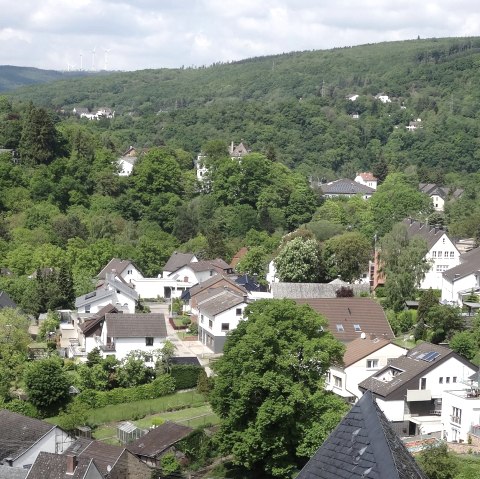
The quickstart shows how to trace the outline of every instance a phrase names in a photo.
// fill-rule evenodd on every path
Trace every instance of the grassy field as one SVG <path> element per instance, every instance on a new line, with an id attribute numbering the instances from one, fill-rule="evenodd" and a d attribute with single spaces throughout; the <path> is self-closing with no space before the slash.
<path id="1" fill-rule="evenodd" d="M 168 420 L 180 423 L 188 426 L 194 428 L 210 424 L 217 424 L 220 420 L 211 410 L 209 404 L 205 404 L 201 406 L 185 408 L 177 411 L 163 412 L 157 414 L 149 415 L 133 422 L 138 428 L 147 429 L 154 424 L 154 418 L 160 418 L 165 421 Z M 96 428 L 93 432 L 93 437 L 98 440 L 112 444 L 120 444 L 116 438 L 116 430 L 117 422 L 112 422 Z"/>
<path id="2" fill-rule="evenodd" d="M 88 411 L 88 415 L 87 424 L 94 426 L 108 423 L 116 421 L 135 420 L 146 416 L 183 408 L 200 406 L 205 404 L 205 400 L 203 396 L 195 391 L 188 391 L 186 392 L 181 392 L 155 399 L 145 400 L 107 406 L 102 408 L 92 409 Z M 45 420 L 50 423 L 57 424 L 58 417 L 52 417 Z"/>

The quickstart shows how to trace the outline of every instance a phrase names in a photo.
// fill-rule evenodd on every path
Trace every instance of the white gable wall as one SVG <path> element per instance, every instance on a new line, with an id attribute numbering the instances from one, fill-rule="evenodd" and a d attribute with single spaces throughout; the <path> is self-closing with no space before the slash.
<path id="1" fill-rule="evenodd" d="M 445 233 L 443 234 L 428 252 L 425 258 L 432 265 L 420 285 L 420 289 L 442 289 L 443 272 L 460 264 L 460 254 L 455 246 Z"/>
<path id="2" fill-rule="evenodd" d="M 462 306 L 462 298 L 459 294 L 460 291 L 468 291 L 472 289 L 476 289 L 478 287 L 478 283 L 477 276 L 473 273 L 462 278 L 451 281 L 443 277 L 442 280 L 442 293 L 441 300 L 449 303 L 453 303 L 457 306 Z"/>
<path id="3" fill-rule="evenodd" d="M 345 368 L 346 376 L 346 389 L 349 391 L 358 399 L 362 396 L 362 392 L 358 389 L 358 384 L 372 375 L 376 370 L 380 370 L 388 364 L 388 360 L 399 357 L 405 353 L 405 349 L 397 345 L 391 343 L 351 365 Z M 372 367 L 368 367 L 368 362 L 372 363 L 377 361 L 377 365 Z"/>
<path id="4" fill-rule="evenodd" d="M 39 453 L 43 451 L 57 454 L 61 454 L 72 444 L 74 439 L 57 427 L 55 427 L 44 436 L 28 450 L 14 461 L 12 462 L 12 466 L 22 468 L 23 466 L 32 465 L 35 461 Z"/>
<path id="5" fill-rule="evenodd" d="M 450 442 L 463 440 L 467 444 L 471 426 L 480 426 L 480 398 L 475 399 L 467 397 L 464 391 L 458 390 L 453 390 L 444 392 L 442 399 L 442 413 L 441 417 L 444 428 L 445 439 Z"/>

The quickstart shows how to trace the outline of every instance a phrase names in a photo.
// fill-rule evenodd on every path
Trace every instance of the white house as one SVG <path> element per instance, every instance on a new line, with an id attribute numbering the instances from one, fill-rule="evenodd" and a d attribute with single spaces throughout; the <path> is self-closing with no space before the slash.
<path id="1" fill-rule="evenodd" d="M 346 99 L 352 101 L 352 102 L 356 101 L 359 97 L 359 95 L 357 94 L 350 94 L 346 96 Z"/>
<path id="2" fill-rule="evenodd" d="M 480 247 L 460 255 L 460 264 L 444 272 L 442 276 L 443 280 L 441 301 L 445 303 L 457 306 L 463 306 L 464 302 L 464 298 L 473 292 L 478 293 L 480 289 Z"/>
<path id="3" fill-rule="evenodd" d="M 370 172 L 362 172 L 357 174 L 354 180 L 354 181 L 358 183 L 369 187 L 375 190 L 377 189 L 378 181 L 378 179 Z"/>
<path id="4" fill-rule="evenodd" d="M 228 332 L 234 330 L 238 325 L 240 321 L 244 319 L 244 310 L 247 305 L 247 299 L 246 295 L 241 295 L 229 289 L 214 289 L 202 300 L 198 302 L 198 320 L 199 340 L 215 353 L 222 353 Z"/>
<path id="5" fill-rule="evenodd" d="M 350 179 L 343 178 L 329 182 L 319 184 L 321 190 L 324 196 L 328 198 L 333 197 L 343 197 L 348 198 L 352 196 L 359 195 L 364 199 L 367 199 L 371 197 L 375 191 L 375 189 L 364 184 Z"/>
<path id="6" fill-rule="evenodd" d="M 471 433 L 480 437 L 480 391 L 477 383 L 466 389 L 457 389 L 443 392 L 442 401 L 442 413 L 441 417 L 443 426 L 443 439 L 452 442 L 468 442 L 468 438 Z"/>
<path id="7" fill-rule="evenodd" d="M 81 118 L 86 118 L 90 120 L 99 120 L 103 118 L 109 119 L 114 118 L 115 112 L 111 108 L 105 107 L 100 107 L 91 111 L 87 108 L 79 107 L 75 107 L 72 111 L 73 113 Z"/>
<path id="8" fill-rule="evenodd" d="M 464 191 L 463 189 L 459 188 L 440 186 L 436 184 L 430 183 L 419 183 L 419 191 L 426 194 L 431 198 L 433 207 L 435 211 L 442 212 L 444 211 L 445 203 L 448 201 L 452 201 L 461 197 Z"/>
<path id="9" fill-rule="evenodd" d="M 442 411 L 442 397 L 445 391 L 453 389 L 467 389 L 466 381 L 479 368 L 461 356 L 446 347 L 429 343 L 422 343 L 409 351 L 406 355 L 391 360 L 387 365 L 359 384 L 359 390 L 364 391 L 370 390 L 374 395 L 380 408 L 393 424 L 397 432 L 401 435 L 413 435 L 421 433 L 442 433 L 442 423 L 440 418 Z"/>
<path id="10" fill-rule="evenodd" d="M 107 313 L 103 323 L 100 336 L 95 338 L 95 347 L 99 348 L 104 356 L 114 354 L 117 360 L 123 360 L 131 351 L 141 351 L 147 355 L 146 363 L 153 366 L 154 360 L 154 351 L 160 349 L 166 342 L 167 332 L 164 314 L 131 314 Z"/>
<path id="11" fill-rule="evenodd" d="M 375 99 L 379 100 L 383 103 L 391 103 L 391 98 L 390 100 L 389 96 L 384 93 L 378 93 L 375 97 Z"/>
<path id="12" fill-rule="evenodd" d="M 396 358 L 406 353 L 405 349 L 384 338 L 371 337 L 365 334 L 347 344 L 342 365 L 335 365 L 331 367 L 327 375 L 325 388 L 345 398 L 350 402 L 355 402 L 363 395 L 358 386 L 361 382 L 371 376 L 373 372 L 377 371 L 386 366 L 391 359 Z"/>
<path id="13" fill-rule="evenodd" d="M 410 219 L 407 219 L 402 222 L 407 228 L 408 237 L 419 236 L 426 240 L 428 251 L 425 258 L 431 266 L 420 285 L 420 289 L 442 289 L 442 276 L 444 272 L 460 264 L 460 254 L 455 245 L 444 230 L 433 226 Z"/>
<path id="14" fill-rule="evenodd" d="M 228 148 L 228 153 L 231 159 L 242 160 L 240 159 L 251 152 L 251 148 L 250 150 L 242 141 L 237 145 L 232 141 Z M 206 166 L 206 161 L 207 155 L 200 153 L 197 157 L 195 162 L 196 174 L 197 179 L 200 183 L 204 183 L 206 177 L 208 172 L 208 168 Z"/>
<path id="15" fill-rule="evenodd" d="M 96 277 L 100 280 L 105 280 L 109 273 L 114 275 L 115 279 L 128 283 L 131 283 L 140 279 L 144 277 L 142 273 L 135 265 L 132 261 L 128 260 L 124 260 L 116 258 L 112 258 L 109 262 L 100 272 Z"/>
<path id="16" fill-rule="evenodd" d="M 138 293 L 127 283 L 114 278 L 114 273 L 107 273 L 105 280 L 103 280 L 101 286 L 91 292 L 76 298 L 75 305 L 77 309 L 78 313 L 95 313 L 108 304 L 112 304 L 116 307 L 130 313 L 135 312 L 135 307 L 139 297 Z"/>
<path id="17" fill-rule="evenodd" d="M 43 421 L 2 409 L 0 412 L 0 423 L 1 427 L 0 440 L 0 464 L 8 466 L 28 469 L 35 461 L 40 452 L 49 452 L 57 454 L 62 454 L 69 446 L 73 442 L 74 438 L 58 427 Z"/>

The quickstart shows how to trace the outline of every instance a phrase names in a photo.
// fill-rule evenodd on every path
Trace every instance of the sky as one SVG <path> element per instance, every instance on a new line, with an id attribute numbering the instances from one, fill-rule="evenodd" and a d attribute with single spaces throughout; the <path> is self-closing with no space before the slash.
<path id="1" fill-rule="evenodd" d="M 476 36 L 480 34 L 480 4 L 475 0 L 263 0 L 0 0 L 0 65 L 30 66 L 44 69 L 69 70 L 135 70 L 151 68 L 170 68 L 207 65 L 265 55 L 296 51 L 326 49 L 387 41 L 437 37 Z"/>

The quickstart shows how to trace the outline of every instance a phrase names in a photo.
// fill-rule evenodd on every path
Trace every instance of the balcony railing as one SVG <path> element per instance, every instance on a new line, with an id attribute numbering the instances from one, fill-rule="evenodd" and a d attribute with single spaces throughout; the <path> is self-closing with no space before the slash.
<path id="1" fill-rule="evenodd" d="M 114 352 L 115 350 L 115 344 L 113 343 L 109 343 L 107 344 L 103 344 L 99 345 L 99 347 L 101 350 L 106 352 L 107 351 Z"/>

